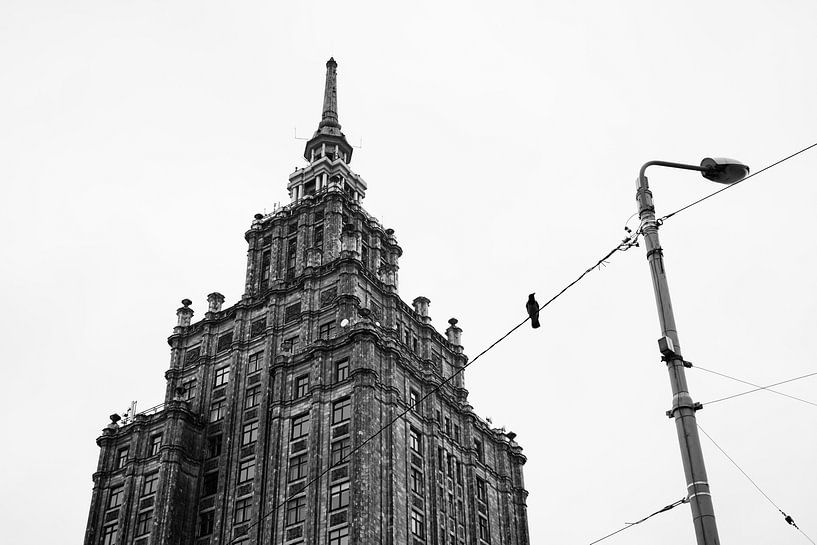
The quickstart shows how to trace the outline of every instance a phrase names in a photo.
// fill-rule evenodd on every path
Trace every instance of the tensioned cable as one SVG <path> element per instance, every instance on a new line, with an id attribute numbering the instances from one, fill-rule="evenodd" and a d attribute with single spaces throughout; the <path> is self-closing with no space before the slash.
<path id="1" fill-rule="evenodd" d="M 761 386 L 757 384 L 718 372 L 713 370 L 707 369 L 695 364 L 691 369 L 697 369 L 748 385 L 755 387 L 759 390 L 763 390 L 798 401 L 817 407 L 817 403 L 775 390 L 773 390 L 769 387 Z"/>
<path id="2" fill-rule="evenodd" d="M 287 503 L 310 486 L 318 481 L 333 469 L 348 460 L 352 454 L 358 451 L 403 417 L 410 411 L 436 392 L 484 355 L 530 320 L 530 316 L 529 315 L 473 358 L 446 378 L 384 425 L 376 432 L 363 441 L 334 463 L 330 463 L 328 467 L 313 478 L 305 483 L 298 493 L 290 495 L 281 502 L 276 502 L 271 509 L 257 520 L 245 528 L 242 534 L 227 541 L 225 545 L 231 545 L 237 540 L 244 539 L 252 528 L 257 526 L 263 521 L 277 512 L 281 505 Z M 637 239 L 640 234 L 640 229 L 637 229 L 571 282 L 540 306 L 540 311 L 548 306 L 581 280 L 592 271 L 606 264 L 607 259 L 619 251 L 625 251 L 632 247 L 637 245 Z"/>
<path id="3" fill-rule="evenodd" d="M 736 394 L 706 402 L 704 405 L 709 405 L 731 399 L 763 390 L 767 390 L 772 387 L 817 375 L 817 372 L 813 372 L 808 374 L 764 386 L 759 387 Z"/>
<path id="4" fill-rule="evenodd" d="M 657 220 L 660 223 L 669 218 L 694 206 L 720 193 L 738 185 L 755 176 L 784 162 L 812 148 L 817 147 L 817 142 L 798 151 L 763 168 L 747 176 L 741 180 L 730 185 L 728 185 L 716 191 L 686 205 L 664 216 Z"/>
<path id="5" fill-rule="evenodd" d="M 812 544 L 817 545 L 803 530 L 799 528 L 792 517 L 784 512 L 759 486 L 737 463 L 701 426 L 696 424 L 698 428 L 715 446 L 751 483 L 782 515 L 787 523 L 792 526 L 805 536 Z"/>
<path id="6" fill-rule="evenodd" d="M 472 360 L 468 362 L 447 378 L 440 383 L 393 419 L 335 463 L 306 483 L 301 491 L 305 489 L 316 482 L 331 470 L 347 460 L 354 453 L 378 436 L 417 405 L 434 393 L 486 353 L 509 336 L 530 319 L 529 316 L 522 321 L 481 352 Z M 601 267 L 606 264 L 606 260 L 618 251 L 625 251 L 635 245 L 641 230 L 640 228 L 611 250 L 550 299 L 540 306 L 540 310 L 546 307 L 595 269 Z M 812 148 L 817 146 L 815 143 L 750 175 L 738 182 L 717 191 L 663 217 L 657 221 L 662 221 L 719 193 Z M 237 536 L 226 543 L 226 545 L 232 545 L 236 539 L 241 539 L 248 534 L 249 530 L 276 512 L 281 504 L 276 502 L 269 512 L 265 514 L 257 521 L 248 526 L 241 536 Z M 284 504 L 295 496 L 285 498 Z M 724 398 L 710 403 L 721 401 L 730 398 Z M 741 395 L 751 392 L 745 392 Z"/>
<path id="7" fill-rule="evenodd" d="M 673 503 L 668 505 L 657 511 L 633 523 L 625 523 L 625 526 L 611 533 L 588 544 L 589 545 L 594 545 L 604 540 L 645 521 L 654 516 L 664 512 L 668 511 L 681 504 L 688 503 L 689 499 L 685 497 Z"/>

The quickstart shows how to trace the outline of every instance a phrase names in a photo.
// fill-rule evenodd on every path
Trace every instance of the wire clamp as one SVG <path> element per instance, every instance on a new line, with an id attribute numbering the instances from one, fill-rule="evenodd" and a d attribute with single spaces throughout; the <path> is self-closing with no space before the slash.
<path id="1" fill-rule="evenodd" d="M 690 409 L 694 412 L 703 409 L 703 404 L 699 402 L 694 402 L 690 405 L 679 405 L 665 412 L 666 416 L 672 420 L 675 416 L 675 412 L 685 408 Z"/>

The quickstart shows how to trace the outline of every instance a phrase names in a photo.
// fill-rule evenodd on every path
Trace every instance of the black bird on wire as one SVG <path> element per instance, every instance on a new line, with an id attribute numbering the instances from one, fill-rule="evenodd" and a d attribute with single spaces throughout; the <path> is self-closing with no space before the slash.
<path id="1" fill-rule="evenodd" d="M 535 299 L 535 293 L 531 293 L 526 304 L 526 308 L 531 321 L 532 328 L 540 328 L 539 315 L 539 311 L 540 307 L 539 303 Z"/>

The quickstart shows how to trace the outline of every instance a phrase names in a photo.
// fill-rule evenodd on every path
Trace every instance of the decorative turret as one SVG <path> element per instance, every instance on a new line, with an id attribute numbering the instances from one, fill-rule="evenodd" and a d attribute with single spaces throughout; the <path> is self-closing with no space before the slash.
<path id="1" fill-rule="evenodd" d="M 311 162 L 320 157 L 327 156 L 333 159 L 342 159 L 345 163 L 350 164 L 353 150 L 341 130 L 341 126 L 338 120 L 337 103 L 337 76 L 336 72 L 337 64 L 333 57 L 326 64 L 327 69 L 326 76 L 322 116 L 318 129 L 307 143 L 305 148 L 304 157 Z"/>

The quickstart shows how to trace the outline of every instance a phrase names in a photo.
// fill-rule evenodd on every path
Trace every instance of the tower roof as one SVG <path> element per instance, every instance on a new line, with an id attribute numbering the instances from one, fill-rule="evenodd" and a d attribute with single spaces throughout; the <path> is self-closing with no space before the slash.
<path id="1" fill-rule="evenodd" d="M 326 64 L 326 74 L 322 116 L 317 130 L 305 146 L 304 157 L 310 161 L 325 154 L 334 158 L 342 158 L 347 163 L 351 162 L 352 148 L 341 131 L 341 126 L 338 119 L 337 96 L 337 62 L 331 57 Z"/>

